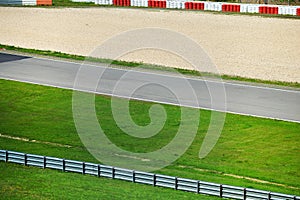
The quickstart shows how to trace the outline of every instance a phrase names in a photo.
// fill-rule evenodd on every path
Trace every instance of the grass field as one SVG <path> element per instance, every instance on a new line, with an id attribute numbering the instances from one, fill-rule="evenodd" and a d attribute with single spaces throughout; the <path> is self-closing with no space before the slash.
<path id="1" fill-rule="evenodd" d="M 99 178 L 88 175 L 84 176 L 80 174 L 68 173 L 64 173 L 59 171 L 30 167 L 14 164 L 7 164 L 0 161 L 0 187 L 1 199 L 80 199 L 191 199 L 216 200 L 220 198 L 179 191 L 175 191 L 171 189 L 161 188 L 138 184 L 129 183 L 124 181 L 114 180 L 103 178 Z"/>
<path id="2" fill-rule="evenodd" d="M 206 158 L 199 160 L 198 153 L 210 119 L 210 111 L 202 110 L 200 116 L 201 124 L 194 142 L 183 156 L 171 165 L 157 172 L 170 175 L 220 183 L 300 195 L 300 159 L 299 155 L 300 149 L 300 124 L 231 114 L 227 114 L 224 128 L 221 137 L 212 152 Z M 72 117 L 72 91 L 4 80 L 0 80 L 0 134 L 0 148 L 44 155 L 53 156 L 84 161 L 97 162 L 87 151 L 82 144 L 77 134 Z M 168 115 L 167 123 L 161 132 L 156 136 L 146 140 L 131 138 L 121 132 L 113 120 L 110 108 L 110 97 L 102 96 L 96 96 L 95 102 L 98 117 L 101 117 L 101 122 L 108 137 L 120 146 L 131 151 L 145 151 L 144 147 L 160 139 L 158 145 L 162 146 L 170 141 L 178 127 L 179 107 L 164 105 Z M 148 108 L 153 104 L 131 100 L 131 110 L 132 118 L 139 124 L 149 124 Z M 1 178 L 0 184 L 9 186 L 18 184 L 14 178 L 18 173 L 1 173 L 3 177 L 10 174 L 7 178 Z M 21 167 L 9 165 L 21 173 L 29 173 Z M 81 176 L 77 175 L 64 174 L 59 176 L 71 176 L 70 179 Z M 34 193 L 33 189 L 27 188 L 23 192 Z M 49 177 L 53 177 L 52 173 L 61 173 L 49 171 Z M 38 172 L 47 176 L 48 172 Z M 38 184 L 33 179 L 31 184 Z M 137 142 L 137 146 L 131 145 Z M 2 169 L 5 164 L 1 164 Z M 34 171 L 39 169 L 29 169 Z"/>

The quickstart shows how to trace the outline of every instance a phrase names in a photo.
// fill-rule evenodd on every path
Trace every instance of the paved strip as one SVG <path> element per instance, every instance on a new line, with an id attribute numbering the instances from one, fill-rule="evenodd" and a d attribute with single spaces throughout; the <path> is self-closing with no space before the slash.
<path id="1" fill-rule="evenodd" d="M 207 109 L 260 117 L 278 119 L 300 123 L 300 91 L 253 86 L 226 82 L 197 79 L 192 79 L 176 75 L 161 74 L 148 72 L 106 68 L 105 66 L 83 65 L 76 63 L 39 58 L 26 57 L 15 55 L 0 53 L 0 78 L 5 79 L 37 84 L 63 88 L 72 89 L 116 96 L 163 103 L 168 104 L 177 105 Z"/>

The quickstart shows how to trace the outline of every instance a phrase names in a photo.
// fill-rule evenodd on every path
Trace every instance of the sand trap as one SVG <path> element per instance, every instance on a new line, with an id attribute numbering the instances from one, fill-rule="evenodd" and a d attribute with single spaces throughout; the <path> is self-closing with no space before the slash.
<path id="1" fill-rule="evenodd" d="M 254 17 L 256 16 L 223 15 L 194 12 L 158 10 L 114 8 L 52 8 L 54 9 L 0 7 L 0 43 L 28 48 L 52 50 L 75 54 L 88 55 L 99 45 L 116 34 L 137 28 L 156 27 L 169 29 L 183 34 L 197 42 L 207 53 L 217 66 L 220 73 L 269 80 L 300 82 L 300 20 Z M 191 68 L 191 66 L 178 57 L 165 52 L 149 50 L 142 50 L 122 57 L 122 59 L 146 62 L 184 68 Z"/>

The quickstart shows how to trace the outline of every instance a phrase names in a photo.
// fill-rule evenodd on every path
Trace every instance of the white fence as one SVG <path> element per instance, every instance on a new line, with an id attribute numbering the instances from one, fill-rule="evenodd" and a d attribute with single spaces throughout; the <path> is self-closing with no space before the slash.
<path id="1" fill-rule="evenodd" d="M 299 196 L 290 195 L 265 191 L 220 184 L 213 183 L 189 179 L 175 177 L 157 174 L 131 170 L 115 167 L 85 162 L 63 159 L 59 158 L 36 155 L 4 150 L 0 150 L 0 161 L 22 164 L 26 166 L 34 166 L 44 168 L 48 168 L 71 172 L 93 175 L 93 176 L 104 177 L 128 181 L 136 183 L 145 184 L 175 189 L 184 191 L 216 196 L 226 198 L 245 200 L 245 199 L 258 200 L 268 199 L 269 200 L 300 200 Z"/>

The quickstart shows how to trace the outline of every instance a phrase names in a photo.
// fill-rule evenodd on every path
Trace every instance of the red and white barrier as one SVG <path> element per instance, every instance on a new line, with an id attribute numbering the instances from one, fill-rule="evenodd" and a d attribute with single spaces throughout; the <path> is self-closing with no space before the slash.
<path id="1" fill-rule="evenodd" d="M 48 5 L 46 6 L 52 5 L 52 0 L 0 0 L 0 5 L 27 5 L 31 6 L 42 5 Z"/>
<path id="2" fill-rule="evenodd" d="M 182 9 L 191 10 L 203 10 L 223 12 L 228 12 L 255 13 L 275 15 L 295 15 L 300 16 L 300 6 L 287 6 L 273 5 L 251 4 L 242 4 L 219 2 L 196 1 L 182 0 L 71 0 L 77 2 L 95 2 L 95 4 L 104 5 L 127 6 L 141 7 L 158 8 Z M 34 0 L 37 1 L 50 1 L 48 0 Z"/>

